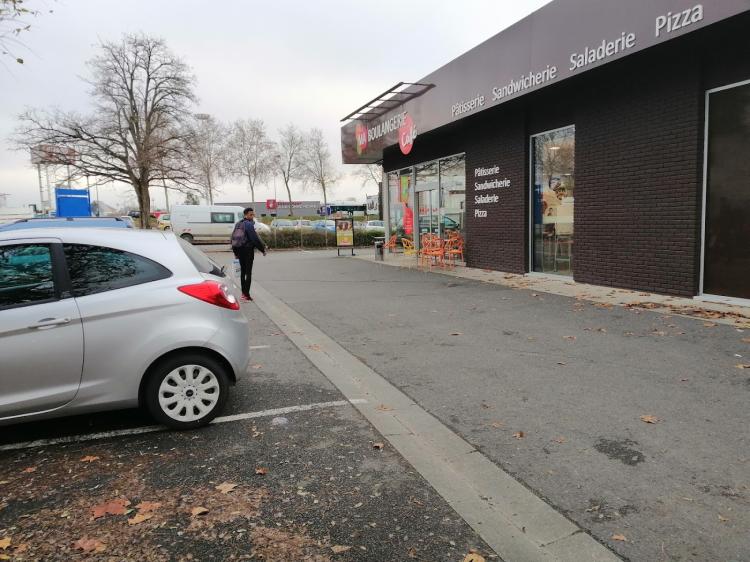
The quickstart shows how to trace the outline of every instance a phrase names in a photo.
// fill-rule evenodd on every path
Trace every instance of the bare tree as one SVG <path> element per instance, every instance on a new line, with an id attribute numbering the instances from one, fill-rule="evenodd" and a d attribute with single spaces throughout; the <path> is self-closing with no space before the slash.
<path id="1" fill-rule="evenodd" d="M 304 137 L 294 124 L 290 124 L 279 131 L 280 137 L 277 149 L 276 158 L 274 158 L 274 163 L 284 182 L 288 196 L 290 208 L 290 216 L 294 215 L 292 203 L 291 188 L 291 182 L 297 180 L 304 180 L 304 171 L 302 159 L 302 152 L 304 144 Z"/>
<path id="2" fill-rule="evenodd" d="M 30 19 L 39 15 L 41 10 L 29 7 L 30 3 L 28 0 L 0 0 L 0 55 L 10 57 L 20 64 L 24 64 L 24 59 L 19 56 L 16 51 L 23 46 L 19 37 L 22 33 L 29 31 L 31 27 Z M 51 8 L 48 12 L 52 13 Z"/>
<path id="3" fill-rule="evenodd" d="M 356 167 L 353 173 L 353 175 L 361 180 L 361 184 L 364 189 L 371 181 L 376 187 L 379 187 L 382 181 L 383 170 L 381 165 L 377 164 L 364 164 Z"/>
<path id="4" fill-rule="evenodd" d="M 301 153 L 302 170 L 306 180 L 318 187 L 322 191 L 324 207 L 327 207 L 327 191 L 330 187 L 340 176 L 332 163 L 330 150 L 321 130 L 314 127 L 305 137 Z"/>
<path id="5" fill-rule="evenodd" d="M 193 175 L 192 182 L 200 188 L 209 205 L 213 204 L 214 194 L 217 190 L 221 180 L 226 176 L 225 164 L 227 160 L 226 156 L 227 144 L 226 139 L 227 129 L 223 124 L 207 114 L 196 114 L 195 123 L 190 129 L 189 144 L 189 160 Z"/>
<path id="6" fill-rule="evenodd" d="M 92 177 L 101 181 L 112 181 L 130 184 L 135 192 L 142 218 L 150 214 L 150 186 L 163 181 L 177 187 L 189 188 L 191 176 L 188 166 L 187 142 L 189 135 L 184 122 L 195 99 L 193 91 L 194 79 L 187 66 L 169 50 L 163 40 L 137 34 L 124 36 L 120 42 L 102 42 L 99 46 L 100 53 L 89 62 L 92 75 L 90 81 L 94 112 L 87 116 L 57 110 L 44 112 L 29 111 L 19 116 L 20 124 L 13 138 L 17 147 L 33 148 L 39 145 L 48 145 L 59 150 L 75 150 L 75 156 L 70 163 L 74 175 Z M 148 220 L 143 220 L 140 227 L 149 228 Z"/>
<path id="7" fill-rule="evenodd" d="M 251 196 L 251 201 L 255 201 L 255 188 L 266 181 L 273 173 L 275 146 L 273 142 L 268 138 L 263 120 L 257 119 L 246 119 L 233 122 L 228 140 L 227 165 L 228 172 L 235 177 L 247 180 L 248 186 Z"/>

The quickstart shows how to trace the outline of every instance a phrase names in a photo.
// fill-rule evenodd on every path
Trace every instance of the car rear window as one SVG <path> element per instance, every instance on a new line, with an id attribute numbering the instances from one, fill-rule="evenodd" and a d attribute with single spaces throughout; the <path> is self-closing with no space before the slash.
<path id="1" fill-rule="evenodd" d="M 184 252 L 199 272 L 213 275 L 223 277 L 225 276 L 225 274 L 221 267 L 220 267 L 204 253 L 182 238 L 177 238 L 177 240 Z"/>

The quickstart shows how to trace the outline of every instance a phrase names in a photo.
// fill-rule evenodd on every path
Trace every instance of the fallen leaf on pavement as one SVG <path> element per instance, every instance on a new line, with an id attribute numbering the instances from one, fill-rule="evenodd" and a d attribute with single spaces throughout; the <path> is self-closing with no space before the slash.
<path id="1" fill-rule="evenodd" d="M 621 534 L 613 534 L 611 538 L 616 541 L 626 542 L 627 540 L 625 536 Z"/>
<path id="2" fill-rule="evenodd" d="M 513 434 L 513 438 L 514 437 L 517 439 L 522 439 L 525 437 L 525 433 L 522 431 L 518 431 Z"/>
<path id="3" fill-rule="evenodd" d="M 86 462 L 90 463 L 100 459 L 100 457 L 96 456 L 91 456 L 89 455 L 84 457 L 79 461 L 82 462 Z"/>
<path id="4" fill-rule="evenodd" d="M 721 515 L 718 516 L 718 517 L 721 522 L 725 522 L 729 521 L 729 518 L 725 517 Z"/>
<path id="5" fill-rule="evenodd" d="M 106 549 L 106 545 L 100 541 L 96 539 L 89 539 L 84 537 L 78 540 L 73 543 L 73 548 L 76 550 L 80 550 L 87 553 L 92 552 L 104 552 Z"/>
<path id="6" fill-rule="evenodd" d="M 481 555 L 473 551 L 468 554 L 465 557 L 462 562 L 486 562 L 486 559 Z"/>
<path id="7" fill-rule="evenodd" d="M 453 336 L 459 336 L 464 335 L 460 332 L 454 332 L 449 335 Z"/>
<path id="8" fill-rule="evenodd" d="M 32 473 L 36 471 L 37 469 L 37 467 L 28 467 L 23 470 L 24 473 Z"/>
<path id="9" fill-rule="evenodd" d="M 660 420 L 657 416 L 651 415 L 642 415 L 641 417 L 640 415 L 640 420 L 646 423 L 653 424 L 657 424 Z"/>
<path id="10" fill-rule="evenodd" d="M 373 444 L 373 448 L 378 450 L 382 450 L 384 447 L 384 443 L 380 442 L 378 442 Z"/>
<path id="11" fill-rule="evenodd" d="M 564 366 L 566 365 L 566 362 L 557 362 L 557 365 Z"/>
<path id="12" fill-rule="evenodd" d="M 92 514 L 92 518 L 95 519 L 108 515 L 123 515 L 127 513 L 127 508 L 130 504 L 130 501 L 125 498 L 117 498 L 101 504 L 99 504 L 90 508 Z"/>
<path id="13" fill-rule="evenodd" d="M 11 539 L 7 537 L 3 539 L 0 539 L 0 549 L 5 550 L 11 545 Z"/>
<path id="14" fill-rule="evenodd" d="M 193 517 L 203 515 L 209 512 L 208 508 L 202 507 L 195 507 L 191 510 L 191 514 Z"/>
<path id="15" fill-rule="evenodd" d="M 311 350 L 316 351 L 320 351 L 322 350 L 321 346 L 317 344 L 312 344 L 314 345 L 307 345 L 306 347 Z"/>
<path id="16" fill-rule="evenodd" d="M 564 336 L 564 339 L 571 341 L 575 341 L 577 339 L 576 336 L 568 335 L 570 336 Z"/>
<path id="17" fill-rule="evenodd" d="M 262 369 L 262 365 L 260 364 L 255 364 L 251 366 L 252 369 L 257 370 Z"/>
<path id="18" fill-rule="evenodd" d="M 257 467 L 255 470 L 255 474 L 258 475 L 265 475 L 268 473 L 268 469 L 263 467 Z"/>
<path id="19" fill-rule="evenodd" d="M 230 482 L 225 482 L 221 484 L 214 488 L 224 494 L 227 494 L 232 491 L 237 487 L 237 484 L 229 483 Z"/>
<path id="20" fill-rule="evenodd" d="M 127 521 L 129 525 L 136 525 L 141 523 L 153 517 L 153 513 L 139 513 Z"/>
<path id="21" fill-rule="evenodd" d="M 498 429 L 503 427 L 503 422 L 497 421 L 493 422 L 491 424 L 492 427 Z"/>
<path id="22" fill-rule="evenodd" d="M 566 438 L 561 436 L 553 440 L 556 442 L 562 444 L 566 442 L 567 442 Z"/>
<path id="23" fill-rule="evenodd" d="M 736 368 L 744 370 L 745 369 L 750 369 L 750 364 L 738 364 L 737 363 Z"/>
<path id="24" fill-rule="evenodd" d="M 750 343 L 750 338 L 743 338 L 741 341 L 744 343 Z"/>
<path id="25" fill-rule="evenodd" d="M 704 325 L 704 327 L 708 327 L 709 328 L 718 326 L 716 325 L 718 324 L 711 322 L 706 322 L 702 325 Z"/>
<path id="26" fill-rule="evenodd" d="M 352 547 L 350 546 L 336 545 L 331 547 L 332 553 L 337 554 L 349 551 Z"/>
<path id="27" fill-rule="evenodd" d="M 377 406 L 376 410 L 381 411 L 389 411 L 393 409 L 383 404 L 379 404 L 381 405 Z"/>
<path id="28" fill-rule="evenodd" d="M 155 511 L 160 508 L 162 504 L 158 502 L 143 501 L 136 506 L 140 513 L 147 513 Z"/>
<path id="29" fill-rule="evenodd" d="M 417 551 L 414 547 L 410 547 L 407 552 L 407 554 L 409 558 L 416 559 L 418 555 L 417 552 Z"/>

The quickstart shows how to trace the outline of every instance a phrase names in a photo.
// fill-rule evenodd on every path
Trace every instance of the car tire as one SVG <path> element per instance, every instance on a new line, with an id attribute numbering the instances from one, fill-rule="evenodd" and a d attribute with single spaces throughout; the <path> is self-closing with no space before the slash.
<path id="1" fill-rule="evenodd" d="M 183 233 L 181 236 L 182 239 L 191 244 L 195 243 L 194 242 L 194 239 L 192 235 L 187 233 Z"/>
<path id="2" fill-rule="evenodd" d="M 229 389 L 229 376 L 225 367 L 211 357 L 198 353 L 187 353 L 171 357 L 157 364 L 150 375 L 145 388 L 144 402 L 147 409 L 156 421 L 173 429 L 182 430 L 194 429 L 208 424 L 222 411 L 227 401 Z"/>

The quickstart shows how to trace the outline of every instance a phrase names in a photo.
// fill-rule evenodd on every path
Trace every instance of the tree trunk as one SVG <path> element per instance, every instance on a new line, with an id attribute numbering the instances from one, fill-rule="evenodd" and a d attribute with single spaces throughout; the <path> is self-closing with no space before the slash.
<path id="1" fill-rule="evenodd" d="M 323 194 L 324 204 L 324 208 L 327 208 L 327 195 L 326 186 L 324 182 L 320 184 L 322 185 L 321 186 Z"/>
<path id="2" fill-rule="evenodd" d="M 139 206 L 141 229 L 151 229 L 150 220 L 150 200 L 149 185 L 135 184 L 134 187 L 136 191 Z"/>
<path id="3" fill-rule="evenodd" d="M 285 180 L 285 186 L 288 194 L 289 206 L 289 216 L 294 216 L 294 214 L 292 202 L 292 198 L 290 189 L 288 181 Z"/>

